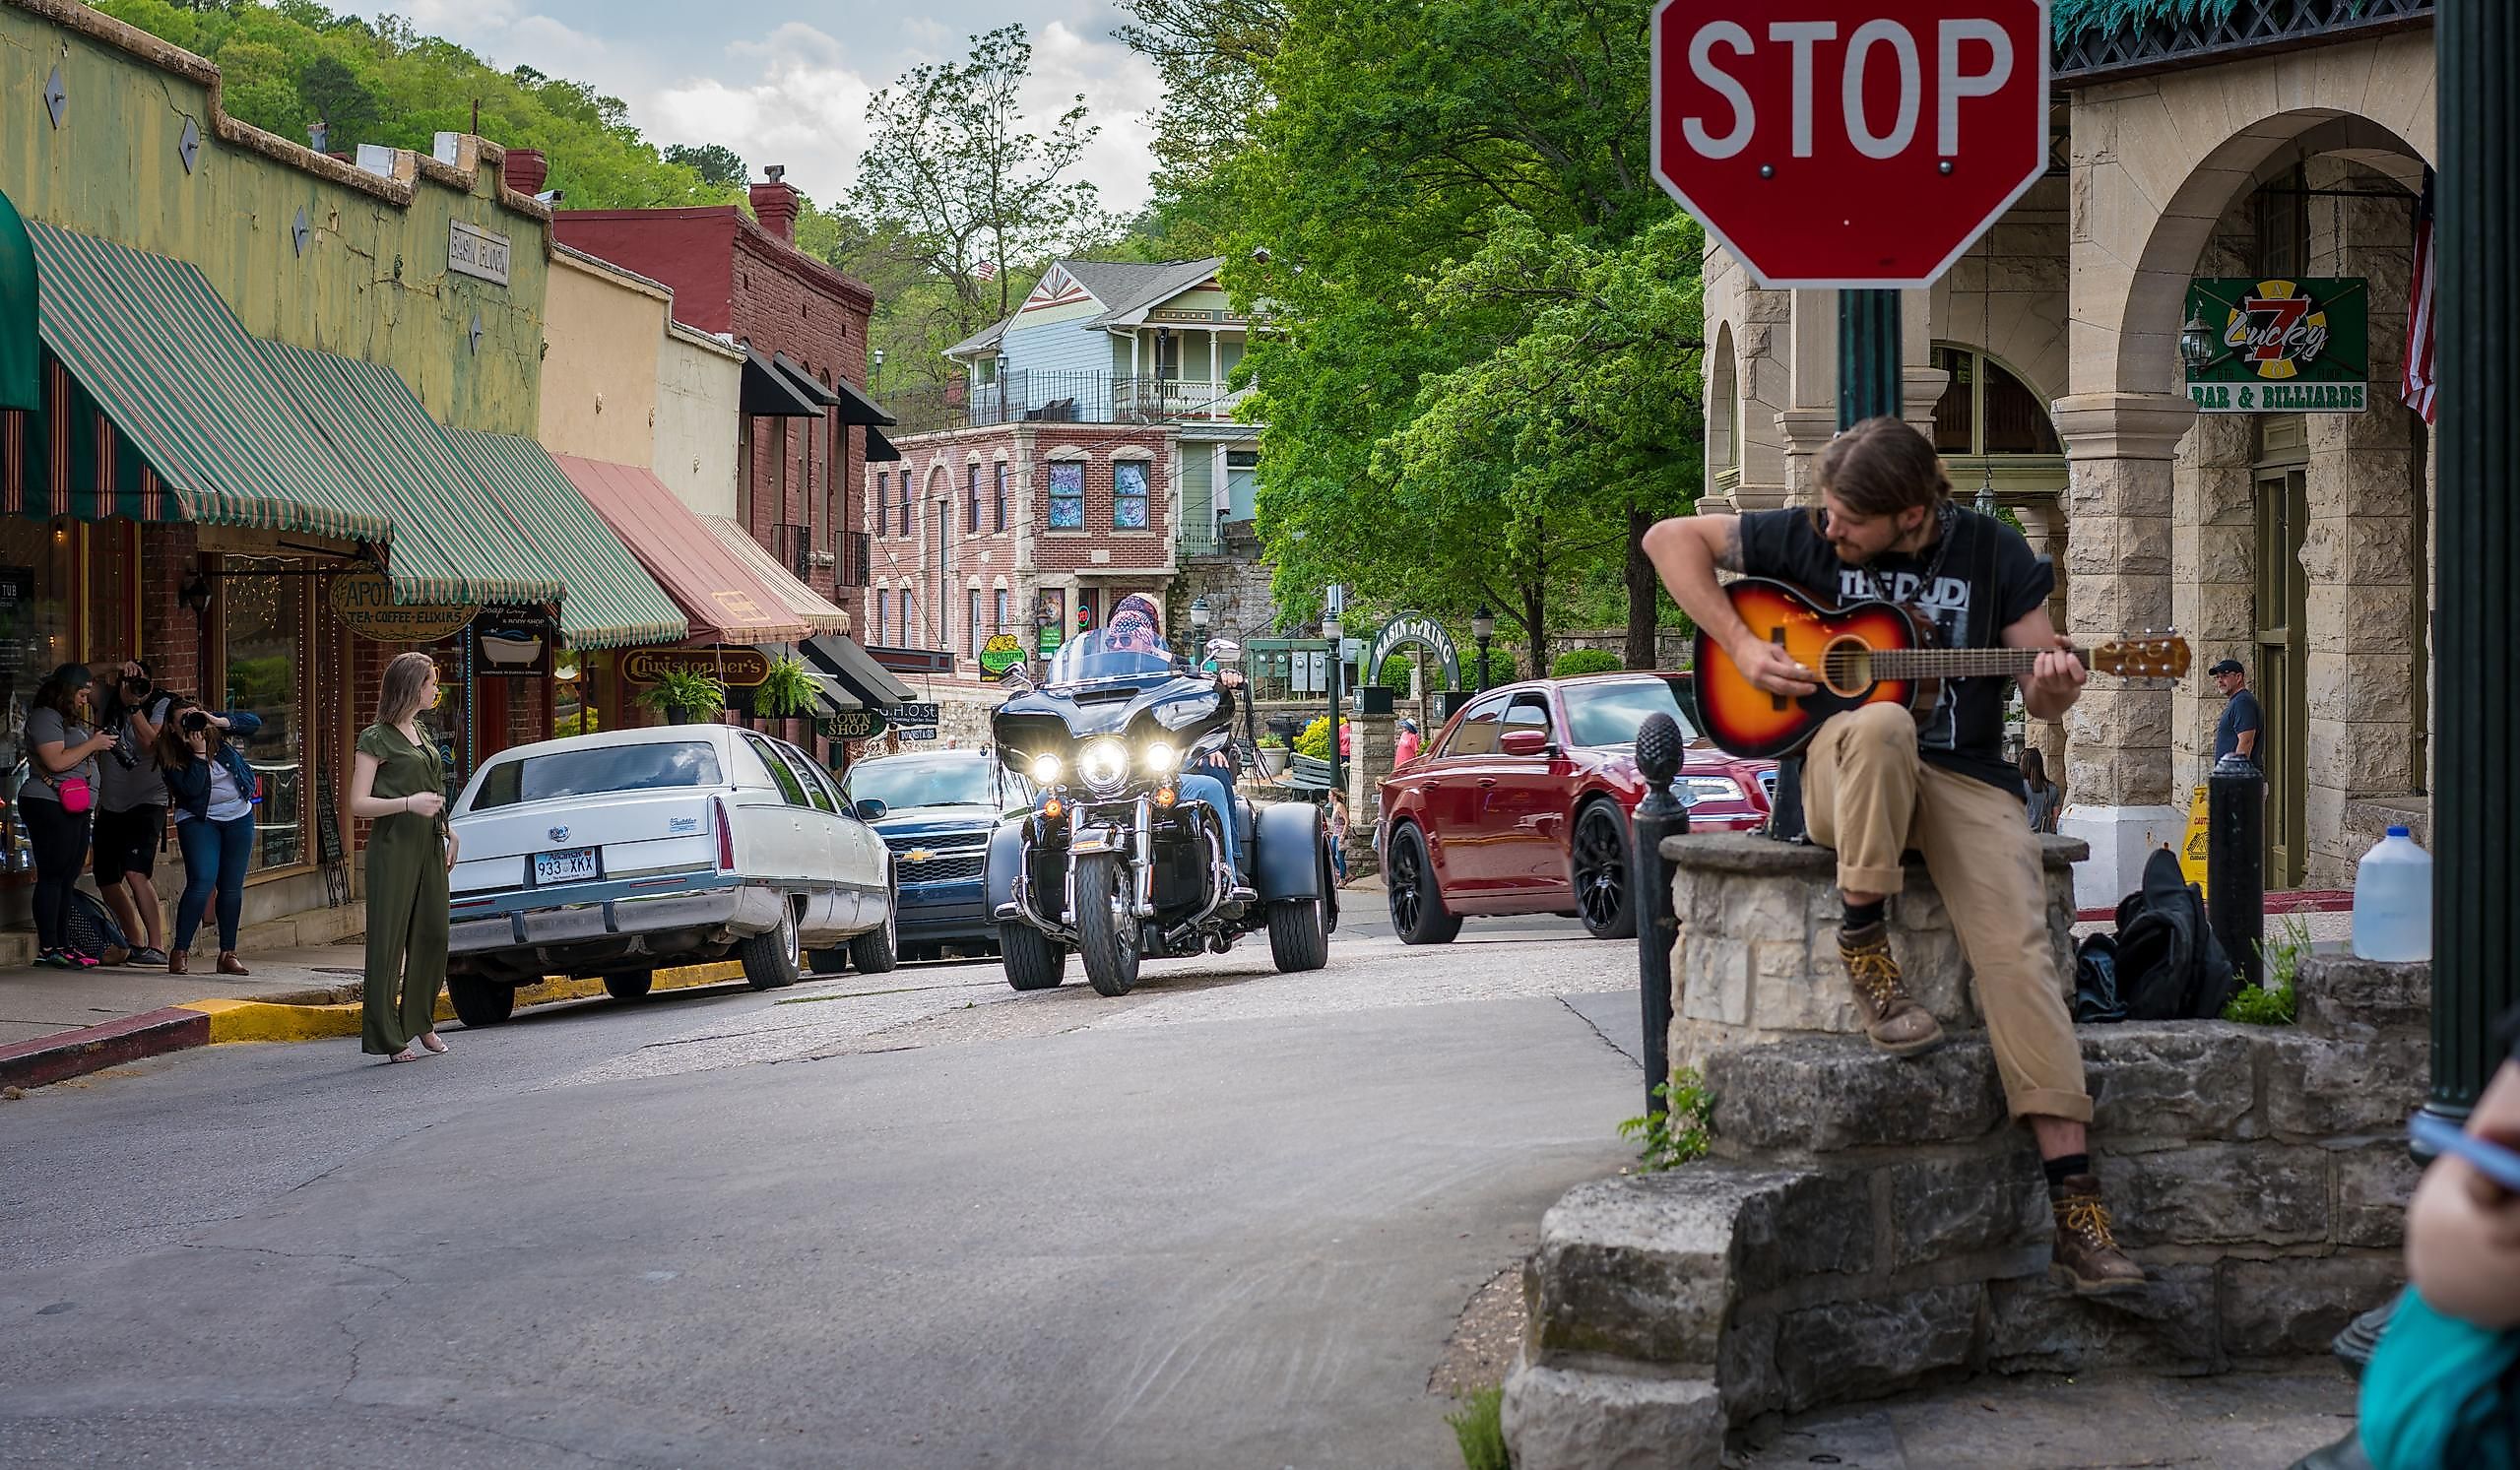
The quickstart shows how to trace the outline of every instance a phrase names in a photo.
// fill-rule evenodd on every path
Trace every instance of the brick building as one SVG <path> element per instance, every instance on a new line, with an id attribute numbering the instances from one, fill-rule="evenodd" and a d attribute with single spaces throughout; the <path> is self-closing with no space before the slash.
<path id="1" fill-rule="evenodd" d="M 859 481 L 871 449 L 878 459 L 890 452 L 877 427 L 890 421 L 865 396 L 871 288 L 794 246 L 794 224 L 801 195 L 772 169 L 769 180 L 749 188 L 754 219 L 734 206 L 631 211 L 572 211 L 555 217 L 554 235 L 567 245 L 649 278 L 672 289 L 674 320 L 748 348 L 738 469 L 738 521 L 799 578 L 860 618 L 864 570 L 855 561 L 856 500 L 841 491 Z"/>

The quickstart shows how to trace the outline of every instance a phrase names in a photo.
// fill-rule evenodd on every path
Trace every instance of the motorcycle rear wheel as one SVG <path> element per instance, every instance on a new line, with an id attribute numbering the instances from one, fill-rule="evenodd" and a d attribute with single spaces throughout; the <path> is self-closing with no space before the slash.
<path id="1" fill-rule="evenodd" d="M 1128 994 L 1137 980 L 1140 962 L 1138 925 L 1131 908 L 1128 869 L 1119 853 L 1089 854 L 1077 861 L 1074 886 L 1079 952 L 1088 980 L 1098 993 L 1114 997 Z"/>

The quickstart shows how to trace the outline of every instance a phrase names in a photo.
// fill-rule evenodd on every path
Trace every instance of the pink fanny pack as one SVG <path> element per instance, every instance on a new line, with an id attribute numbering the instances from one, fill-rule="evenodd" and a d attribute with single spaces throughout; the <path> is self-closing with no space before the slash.
<path id="1" fill-rule="evenodd" d="M 83 778 L 74 777 L 52 781 L 64 812 L 75 815 L 88 812 L 93 804 L 93 793 L 89 782 Z"/>

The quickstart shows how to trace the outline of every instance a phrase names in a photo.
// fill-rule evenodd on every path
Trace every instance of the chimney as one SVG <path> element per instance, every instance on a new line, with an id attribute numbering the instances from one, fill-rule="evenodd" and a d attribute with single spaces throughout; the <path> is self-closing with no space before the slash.
<path id="1" fill-rule="evenodd" d="M 510 148 L 505 151 L 502 175 L 505 188 L 532 197 L 542 191 L 548 172 L 548 164 L 545 154 L 541 150 Z"/>
<path id="2" fill-rule="evenodd" d="M 767 182 L 749 186 L 749 199 L 759 224 L 770 233 L 783 242 L 794 245 L 794 223 L 799 212 L 798 191 L 784 183 L 784 165 L 770 165 L 763 168 Z"/>

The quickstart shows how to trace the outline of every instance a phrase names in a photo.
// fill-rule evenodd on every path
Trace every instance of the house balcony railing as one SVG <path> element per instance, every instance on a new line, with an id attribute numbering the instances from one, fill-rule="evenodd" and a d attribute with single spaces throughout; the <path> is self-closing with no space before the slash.
<path id="1" fill-rule="evenodd" d="M 1128 376 L 1081 371 L 1018 371 L 987 383 L 947 385 L 881 395 L 882 406 L 900 420 L 896 434 L 913 434 L 1024 421 L 1099 423 L 1152 423 L 1176 421 L 1232 420 L 1252 390 L 1212 380 Z"/>
<path id="2" fill-rule="evenodd" d="M 2179 13 L 2106 31 L 2081 31 L 2058 39 L 2052 58 L 2052 83 L 2059 88 L 2079 88 L 2165 71 L 2242 59 L 2431 25 L 2435 0 L 2238 0 L 2228 8 L 2200 2 L 2176 8 Z"/>

